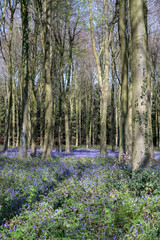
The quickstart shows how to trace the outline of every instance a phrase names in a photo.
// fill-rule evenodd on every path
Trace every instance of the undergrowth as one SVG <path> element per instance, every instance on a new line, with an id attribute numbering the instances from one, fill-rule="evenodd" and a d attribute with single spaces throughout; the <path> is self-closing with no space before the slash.
<path id="1" fill-rule="evenodd" d="M 98 158 L 93 160 L 92 158 L 80 159 L 69 158 L 63 159 L 51 159 L 44 161 L 38 158 L 32 159 L 7 158 L 6 156 L 1 156 L 0 162 L 0 238 L 8 240 L 13 239 L 26 239 L 31 240 L 52 239 L 77 239 L 82 240 L 97 239 L 136 239 L 147 240 L 160 238 L 160 168 L 157 162 L 147 171 L 138 174 L 132 177 L 131 166 L 125 166 L 116 164 L 113 159 Z"/>

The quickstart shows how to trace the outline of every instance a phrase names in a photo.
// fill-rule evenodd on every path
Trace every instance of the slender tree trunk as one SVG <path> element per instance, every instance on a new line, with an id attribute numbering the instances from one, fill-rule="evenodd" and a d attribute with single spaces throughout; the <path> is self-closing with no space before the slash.
<path id="1" fill-rule="evenodd" d="M 8 83 L 9 84 L 8 89 L 8 100 L 7 117 L 7 122 L 5 134 L 5 140 L 4 147 L 3 151 L 7 151 L 9 143 L 10 128 L 11 118 L 12 102 L 12 85 L 13 87 L 12 78 L 12 43 L 13 27 L 14 11 L 11 11 L 10 26 L 9 36 L 8 51 L 9 55 L 8 62 L 8 72 L 9 76 Z"/>
<path id="2" fill-rule="evenodd" d="M 91 89 L 91 94 L 90 105 L 91 103 L 90 110 L 90 114 L 89 118 L 90 118 L 89 133 L 89 149 L 92 145 L 92 131 L 93 127 L 92 129 L 93 123 L 93 104 L 92 95 L 92 91 Z"/>
<path id="3" fill-rule="evenodd" d="M 23 32 L 22 43 L 22 82 L 23 94 L 22 113 L 22 127 L 20 137 L 20 156 L 22 157 L 26 157 L 27 155 L 27 135 L 28 117 L 28 111 L 27 107 L 28 97 L 28 92 L 29 74 L 28 63 L 29 55 L 28 57 L 29 51 L 29 32 L 28 13 L 28 0 L 21 0 L 21 8 L 22 28 Z"/>
<path id="4" fill-rule="evenodd" d="M 78 128 L 79 128 L 78 119 L 79 115 L 79 111 L 78 106 L 79 108 L 78 103 L 78 95 L 76 98 L 76 147 L 78 147 L 78 143 L 79 143 L 78 139 L 79 135 Z"/>
<path id="5" fill-rule="evenodd" d="M 46 0 L 46 19 L 44 35 L 45 47 L 45 91 L 45 130 L 44 143 L 43 156 L 44 158 L 47 157 L 51 156 L 51 145 L 52 127 L 52 119 L 53 113 L 52 92 L 51 73 L 51 65 L 50 52 L 51 42 L 50 44 L 51 38 L 51 2 L 50 0 Z"/>
<path id="6" fill-rule="evenodd" d="M 64 107 L 65 121 L 65 152 L 68 153 L 70 152 L 70 148 L 69 133 L 69 123 L 68 110 L 67 101 L 64 102 Z"/>
<path id="7" fill-rule="evenodd" d="M 73 135 L 73 128 L 72 130 L 73 122 L 73 96 L 71 96 L 70 101 L 70 149 L 73 143 L 73 139 L 72 141 Z"/>
<path id="8" fill-rule="evenodd" d="M 156 113 L 156 119 L 155 126 L 156 130 L 155 128 L 156 132 L 155 134 L 156 140 L 156 147 L 159 147 L 159 135 L 158 126 L 159 128 L 158 123 L 158 114 L 157 101 L 157 97 L 156 99 L 156 107 L 155 105 Z"/>
<path id="9" fill-rule="evenodd" d="M 40 97 L 39 95 L 40 101 L 40 148 L 43 149 L 43 145 L 44 141 L 43 142 L 43 137 L 44 127 L 43 129 L 44 123 L 44 99 L 43 95 L 44 91 L 44 82 L 43 75 L 41 72 L 41 76 L 39 89 L 39 93 Z"/>
<path id="10" fill-rule="evenodd" d="M 93 120 L 93 126 L 92 139 L 92 144 L 94 148 L 95 145 L 95 125 Z"/>
<path id="11" fill-rule="evenodd" d="M 58 151 L 61 152 L 62 150 L 61 140 L 62 130 L 62 100 L 60 95 L 59 97 L 59 119 L 58 134 Z"/>
<path id="12" fill-rule="evenodd" d="M 82 118 L 81 105 L 82 105 L 81 102 L 81 94 L 80 92 L 80 96 L 78 100 L 79 104 L 78 102 L 79 108 L 78 107 L 79 111 L 79 144 L 81 147 L 82 143 Z"/>
<path id="13" fill-rule="evenodd" d="M 144 0 L 137 0 L 133 1 L 130 1 L 131 11 L 131 23 L 132 57 L 131 64 L 132 70 L 133 92 L 133 122 L 134 126 L 133 137 L 133 172 L 137 172 L 141 167 L 145 167 L 149 165 L 148 143 L 147 124 L 147 99 L 146 95 L 147 85 L 147 35 L 144 14 Z"/>
<path id="14" fill-rule="evenodd" d="M 107 111 L 107 95 L 104 93 L 102 93 L 100 97 L 100 154 L 102 155 L 106 153 L 106 127 Z"/>
<path id="15" fill-rule="evenodd" d="M 15 85 L 14 74 L 13 72 L 12 87 L 12 137 L 13 147 L 15 147 Z"/>
<path id="16" fill-rule="evenodd" d="M 36 130 L 37 116 L 36 118 L 37 114 L 37 104 L 35 95 L 34 82 L 33 80 L 31 90 L 31 103 L 32 111 L 31 124 L 32 122 L 31 129 L 31 156 L 36 156 Z"/>
<path id="17" fill-rule="evenodd" d="M 54 100 L 53 105 L 53 124 L 52 135 L 52 140 L 53 138 L 52 143 L 53 147 L 55 144 L 55 129 L 56 115 L 56 103 Z"/>
<path id="18" fill-rule="evenodd" d="M 107 2 L 104 0 L 105 16 L 105 35 L 104 39 L 105 65 L 105 75 L 104 80 L 103 82 L 102 75 L 102 74 L 99 56 L 96 49 L 96 43 L 95 39 L 94 28 L 92 12 L 92 8 L 91 1 L 89 0 L 89 5 L 90 21 L 91 33 L 92 43 L 93 53 L 95 58 L 97 70 L 99 87 L 100 87 L 101 91 L 100 96 L 100 153 L 101 155 L 106 154 L 106 128 L 107 108 L 107 97 L 108 93 L 109 75 L 109 33 L 108 24 L 107 19 L 108 21 L 107 15 L 108 17 L 108 11 Z"/>
<path id="19" fill-rule="evenodd" d="M 131 158 L 132 160 L 133 149 L 132 138 L 133 140 L 132 118 L 133 114 L 132 113 L 132 79 L 131 62 L 132 51 L 131 38 L 131 28 L 130 30 L 131 25 L 130 21 L 130 17 L 128 17 L 128 30 L 129 34 L 128 41 L 128 56 L 129 74 L 128 91 L 128 109 L 127 120 L 127 124 L 126 129 L 127 127 L 126 143 L 127 141 L 126 150 L 127 154 L 130 160 Z M 130 1 L 126 0 L 128 1 L 128 16 L 130 16 Z"/>
<path id="20" fill-rule="evenodd" d="M 20 132 L 19 127 L 19 106 L 18 95 L 17 98 L 16 103 L 17 101 L 16 108 L 16 122 L 17 130 L 16 143 L 16 147 L 20 146 L 19 145 L 19 136 Z"/>
<path id="21" fill-rule="evenodd" d="M 27 149 L 29 149 L 31 145 L 31 124 L 32 126 L 31 121 L 31 83 L 29 79 L 29 86 L 28 93 L 28 97 L 27 106 L 28 104 L 27 109 L 28 107 L 27 111 L 28 113 L 28 117 L 27 132 Z"/>
<path id="22" fill-rule="evenodd" d="M 20 123 L 21 107 L 21 99 L 20 84 L 20 79 L 19 77 L 19 81 L 16 93 L 16 120 L 17 136 L 16 143 L 16 147 L 19 147 L 20 143 L 20 129 L 21 125 Z"/>
<path id="23" fill-rule="evenodd" d="M 120 3 L 120 32 L 121 52 L 121 60 L 122 64 L 121 77 L 121 102 L 120 121 L 120 137 L 119 156 L 119 160 L 120 162 L 124 154 L 126 154 L 127 146 L 127 133 L 128 135 L 127 128 L 127 124 L 128 106 L 128 50 L 126 33 L 127 29 L 126 28 L 127 24 L 126 19 L 126 0 L 121 0 Z"/>
<path id="24" fill-rule="evenodd" d="M 31 119 L 31 156 L 35 156 L 36 154 L 36 140 L 37 134 L 36 134 L 37 116 L 37 104 L 35 90 L 35 86 L 36 68 L 37 50 L 37 40 L 39 27 L 38 24 L 38 5 L 36 0 L 34 0 L 34 7 L 35 15 L 34 32 L 33 49 L 32 66 L 31 86 L 31 110 L 32 114 Z"/>
<path id="25" fill-rule="evenodd" d="M 118 148 L 118 108 L 116 104 L 115 116 L 116 122 L 116 145 Z"/>
<path id="26" fill-rule="evenodd" d="M 112 65 L 112 83 L 111 98 L 111 110 L 112 108 L 111 115 L 111 141 L 112 151 L 116 150 L 115 149 L 115 110 L 114 95 L 114 87 L 115 83 L 114 78 L 114 68 Z"/>
<path id="27" fill-rule="evenodd" d="M 158 147 L 160 150 L 160 112 L 158 112 Z"/>
<path id="28" fill-rule="evenodd" d="M 128 107 L 127 122 L 127 132 L 126 139 L 127 143 L 126 148 L 126 152 L 129 158 L 132 158 L 132 83 L 130 80 L 129 84 L 128 93 Z"/>
<path id="29" fill-rule="evenodd" d="M 86 110 L 86 119 L 85 128 L 86 142 L 86 147 L 88 150 L 89 146 L 89 109 L 88 96 L 87 97 L 88 90 L 86 86 L 85 96 L 85 100 Z"/>

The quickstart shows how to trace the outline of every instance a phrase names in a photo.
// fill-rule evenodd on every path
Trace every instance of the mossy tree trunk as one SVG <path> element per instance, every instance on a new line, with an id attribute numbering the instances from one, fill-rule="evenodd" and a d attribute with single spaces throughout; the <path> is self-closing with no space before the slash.
<path id="1" fill-rule="evenodd" d="M 154 156 L 153 151 L 153 142 L 152 125 L 152 113 L 151 96 L 151 78 L 149 74 L 149 69 L 150 61 L 149 57 L 148 42 L 148 38 L 147 31 L 148 33 L 147 18 L 147 13 L 148 11 L 147 6 L 147 2 L 148 1 L 144 0 L 144 15 L 145 19 L 146 35 L 147 40 L 146 41 L 146 45 L 147 63 L 147 115 L 148 119 L 147 123 L 148 137 L 148 142 L 149 158 L 152 159 L 153 159 Z"/>
<path id="2" fill-rule="evenodd" d="M 132 48 L 131 41 L 131 31 L 130 26 L 131 28 L 130 19 L 130 1 L 128 0 L 128 19 L 127 23 L 128 27 L 128 65 L 129 67 L 128 72 L 129 76 L 128 83 L 128 107 L 127 122 L 127 126 L 126 145 L 126 151 L 129 159 L 132 159 L 133 150 L 133 146 L 132 139 L 133 136 L 132 131 L 133 133 L 132 124 L 132 90 L 132 80 L 131 63 Z"/>
<path id="3" fill-rule="evenodd" d="M 131 36 L 132 54 L 131 58 L 132 79 L 133 87 L 132 91 L 133 95 L 133 123 L 134 127 L 133 134 L 133 172 L 137 172 L 141 167 L 143 168 L 149 165 L 148 143 L 147 124 L 147 83 L 147 36 L 144 12 L 145 0 L 136 0 L 134 1 L 130 0 L 131 12 Z"/>

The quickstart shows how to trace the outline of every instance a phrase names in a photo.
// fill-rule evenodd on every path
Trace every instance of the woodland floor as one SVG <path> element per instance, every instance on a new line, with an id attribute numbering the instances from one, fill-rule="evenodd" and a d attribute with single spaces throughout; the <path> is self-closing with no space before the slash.
<path id="1" fill-rule="evenodd" d="M 10 148 L 5 154 L 1 152 L 0 161 L 0 239 L 11 240 L 95 240 L 143 240 L 160 239 L 160 152 L 154 152 L 155 160 L 147 171 L 132 175 L 132 168 L 131 164 L 121 164 L 117 163 L 118 149 L 114 153 L 108 149 L 106 156 L 100 156 L 99 150 L 95 149 L 75 149 L 68 153 L 52 150 L 52 158 L 41 160 L 42 150 L 37 149 L 37 157 L 33 158 L 29 157 L 23 159 L 17 157 L 19 148 Z"/>
<path id="2" fill-rule="evenodd" d="M 53 149 L 51 152 L 51 157 L 56 158 L 67 158 L 65 157 L 72 158 L 84 158 L 88 157 L 93 158 L 101 157 L 100 152 L 98 149 L 75 149 L 70 151 L 70 153 L 66 153 L 64 149 L 63 148 L 62 152 L 58 152 L 57 150 Z M 7 152 L 0 152 L 0 156 L 5 155 L 11 158 L 14 157 L 18 157 L 19 152 L 19 148 L 9 148 Z M 109 149 L 106 152 L 106 156 L 104 157 L 111 158 L 117 158 L 119 153 L 119 150 L 115 150 L 114 152 Z M 154 151 L 154 156 L 155 160 L 160 159 L 160 152 L 156 151 Z M 37 149 L 37 156 L 41 156 L 43 151 L 42 149 Z M 29 156 L 31 152 L 29 149 L 28 152 L 28 156 Z"/>

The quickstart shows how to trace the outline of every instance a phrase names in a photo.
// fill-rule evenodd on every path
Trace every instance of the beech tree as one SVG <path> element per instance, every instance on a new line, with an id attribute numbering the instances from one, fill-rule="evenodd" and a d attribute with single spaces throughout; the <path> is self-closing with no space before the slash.
<path id="1" fill-rule="evenodd" d="M 104 21 L 104 34 L 102 44 L 101 44 L 99 52 L 97 52 L 95 36 L 95 31 L 93 21 L 93 16 L 92 5 L 91 0 L 89 0 L 89 13 L 90 25 L 92 42 L 94 58 L 95 58 L 97 70 L 98 80 L 99 85 L 101 94 L 100 97 L 100 126 L 101 124 L 100 133 L 100 153 L 105 155 L 106 151 L 106 126 L 107 106 L 107 102 L 109 87 L 109 47 L 111 43 L 112 37 L 112 33 L 116 14 L 116 10 L 111 25 L 109 29 L 108 9 L 108 2 L 105 0 L 103 2 L 105 20 Z M 102 71 L 100 59 L 102 52 L 104 52 L 104 79 L 103 76 L 103 71 Z"/>
<path id="2" fill-rule="evenodd" d="M 46 3 L 46 15 L 44 31 L 44 35 L 45 53 L 45 57 L 44 61 L 45 69 L 45 130 L 44 141 L 43 156 L 46 157 L 50 156 L 51 152 L 51 148 L 52 126 L 52 112 L 53 108 L 52 99 L 52 92 L 51 73 L 51 57 L 50 53 L 51 49 L 51 17 L 52 1 L 50 0 L 46 0 L 45 5 Z"/>
<path id="3" fill-rule="evenodd" d="M 120 33 L 121 53 L 121 63 L 122 67 L 121 72 L 121 83 L 120 81 L 121 87 L 120 107 L 120 135 L 119 154 L 119 159 L 120 161 L 122 157 L 123 159 L 123 154 L 126 154 L 127 152 L 127 134 L 128 134 L 127 130 L 127 126 L 128 106 L 128 51 L 127 32 L 127 14 L 126 7 L 127 9 L 126 0 L 122 0 L 120 1 L 119 2 L 120 8 L 119 12 L 120 24 Z"/>
<path id="4" fill-rule="evenodd" d="M 148 166 L 149 162 L 148 142 L 147 127 L 147 68 L 147 37 L 145 15 L 145 4 L 146 4 L 145 0 L 136 0 L 134 1 L 130 1 L 131 13 L 131 39 L 132 43 L 131 58 L 132 80 L 133 88 L 133 129 L 133 171 L 136 172 L 142 167 Z"/>
<path id="5" fill-rule="evenodd" d="M 29 74 L 29 67 L 28 63 L 29 57 L 29 28 L 28 11 L 28 7 L 29 1 L 23 0 L 21 0 L 21 9 L 22 29 L 22 34 L 23 32 L 22 39 L 22 93 L 23 97 L 22 104 L 22 123 L 20 141 L 20 154 L 23 158 L 24 157 L 27 155 L 27 134 L 28 116 L 28 111 L 27 106 L 28 98 L 28 94 Z"/>

